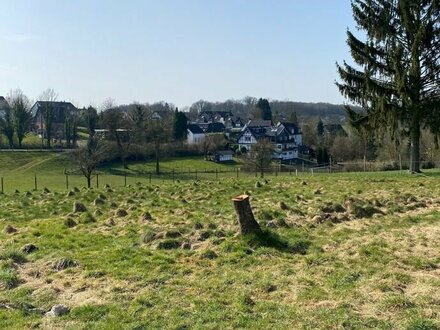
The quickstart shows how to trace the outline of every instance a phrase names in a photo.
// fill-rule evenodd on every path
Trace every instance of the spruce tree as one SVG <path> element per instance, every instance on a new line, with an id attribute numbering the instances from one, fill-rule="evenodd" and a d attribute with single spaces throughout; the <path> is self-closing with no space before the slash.
<path id="1" fill-rule="evenodd" d="M 365 37 L 357 38 L 349 30 L 347 41 L 355 66 L 345 63 L 336 65 L 341 81 L 336 83 L 341 93 L 347 98 L 364 109 L 362 114 L 357 113 L 347 106 L 347 112 L 354 126 L 370 125 L 374 130 L 390 129 L 394 136 L 398 132 L 408 137 L 410 144 L 410 172 L 420 172 L 420 139 L 422 127 L 428 127 L 437 135 L 440 131 L 440 0 L 352 0 L 352 11 L 358 29 L 365 32 Z"/>
<path id="2" fill-rule="evenodd" d="M 257 103 L 255 107 L 255 111 L 254 116 L 255 119 L 267 120 L 271 120 L 272 122 L 272 113 L 271 108 L 267 99 L 264 99 L 260 98 Z"/>
<path id="3" fill-rule="evenodd" d="M 179 112 L 177 108 L 176 109 L 174 113 L 173 124 L 173 136 L 175 140 L 182 140 L 186 138 L 187 128 L 187 120 L 186 116 L 183 112 Z"/>

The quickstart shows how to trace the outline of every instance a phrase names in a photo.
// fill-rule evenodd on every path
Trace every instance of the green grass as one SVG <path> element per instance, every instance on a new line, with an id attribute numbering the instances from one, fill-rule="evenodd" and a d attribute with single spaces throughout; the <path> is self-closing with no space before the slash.
<path id="1" fill-rule="evenodd" d="M 333 174 L 269 177 L 265 180 L 242 176 L 238 180 L 231 176 L 218 179 L 184 180 L 180 182 L 168 180 L 139 181 L 133 172 L 129 178 L 131 186 L 124 188 L 118 180 L 108 188 L 80 189 L 67 195 L 62 183 L 44 194 L 41 190 L 0 195 L 0 230 L 9 224 L 18 230 L 13 233 L 0 232 L 0 328 L 132 329 L 155 328 L 165 329 L 282 328 L 296 329 L 439 329 L 440 301 L 439 259 L 440 233 L 440 189 L 437 172 L 429 172 L 429 176 L 413 176 L 394 173 Z M 3 174 L 16 173 L 17 178 L 38 169 L 47 176 L 69 164 L 63 154 L 34 154 L 35 163 L 27 164 L 23 155 L 18 158 L 15 173 L 12 160 L 1 154 L 5 166 Z M 255 216 L 264 229 L 261 235 L 239 236 L 231 198 L 244 192 L 249 193 Z M 57 318 L 46 317 L 43 313 L 59 302 L 71 308 L 70 314 Z M 200 169 L 206 162 L 200 159 L 164 161 L 168 169 L 184 163 Z M 148 170 L 152 164 L 132 163 L 129 171 L 138 172 Z M 74 201 L 85 203 L 87 213 L 72 213 Z M 21 247 L 31 242 L 39 248 L 30 254 L 22 254 Z M 380 213 L 360 213 L 356 207 L 380 209 Z M 116 165 L 100 169 L 104 172 L 121 168 Z M 128 216 L 117 216 L 117 210 L 127 210 Z M 338 205 L 339 213 L 330 211 L 329 205 Z M 151 214 L 152 220 L 142 220 L 145 212 Z"/>
<path id="2" fill-rule="evenodd" d="M 46 187 L 52 190 L 62 191 L 66 189 L 66 178 L 64 174 L 65 170 L 75 173 L 69 176 L 69 187 L 86 185 L 85 177 L 75 171 L 76 167 L 67 153 L 55 153 L 30 151 L 32 152 L 0 152 L 0 177 L 3 177 L 5 192 L 24 191 L 35 189 L 35 175 L 37 179 L 37 190 Z M 174 158 L 161 160 L 161 171 L 165 173 L 159 176 L 154 175 L 155 167 L 155 161 L 130 162 L 128 170 L 123 169 L 122 165 L 118 162 L 107 164 L 98 169 L 99 176 L 97 185 L 109 184 L 113 186 L 121 186 L 125 184 L 124 175 L 127 175 L 127 184 L 133 184 L 139 181 L 145 183 L 150 182 L 149 173 L 153 173 L 151 180 L 156 183 L 173 180 L 172 171 L 175 170 L 175 180 L 192 180 L 196 178 L 201 179 L 216 179 L 216 169 L 218 179 L 229 177 L 235 177 L 238 163 L 222 164 L 206 161 L 201 157 L 191 157 L 189 158 Z M 96 187 L 96 176 L 92 181 Z"/>

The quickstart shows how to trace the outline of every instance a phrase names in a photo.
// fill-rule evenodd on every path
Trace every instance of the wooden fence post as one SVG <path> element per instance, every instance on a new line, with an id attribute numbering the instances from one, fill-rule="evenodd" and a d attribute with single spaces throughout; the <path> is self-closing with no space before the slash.
<path id="1" fill-rule="evenodd" d="M 69 187 L 69 182 L 68 173 L 65 173 L 66 183 L 66 188 L 68 191 Z"/>
<path id="2" fill-rule="evenodd" d="M 35 173 L 34 178 L 34 189 L 37 190 L 38 188 L 37 181 L 37 177 Z"/>
<path id="3" fill-rule="evenodd" d="M 124 172 L 124 187 L 128 186 L 127 185 L 127 174 L 128 173 Z"/>
<path id="4" fill-rule="evenodd" d="M 2 195 L 4 192 L 4 186 L 3 177 L 1 177 L 1 189 Z"/>
<path id="5" fill-rule="evenodd" d="M 152 173 L 150 171 L 149 173 L 149 183 L 151 184 L 152 177 Z"/>
<path id="6" fill-rule="evenodd" d="M 238 180 L 239 176 L 239 169 L 237 166 L 236 171 L 236 177 Z"/>
<path id="7" fill-rule="evenodd" d="M 99 175 L 97 172 L 96 177 L 96 188 L 99 188 Z"/>

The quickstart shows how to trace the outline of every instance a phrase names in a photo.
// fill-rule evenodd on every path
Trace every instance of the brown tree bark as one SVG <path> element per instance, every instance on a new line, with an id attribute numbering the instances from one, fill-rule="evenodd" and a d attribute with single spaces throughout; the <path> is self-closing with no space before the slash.
<path id="1" fill-rule="evenodd" d="M 248 234 L 254 232 L 261 232 L 261 228 L 255 219 L 251 208 L 248 195 L 239 195 L 232 199 L 234 206 L 238 219 L 240 226 L 241 234 Z"/>

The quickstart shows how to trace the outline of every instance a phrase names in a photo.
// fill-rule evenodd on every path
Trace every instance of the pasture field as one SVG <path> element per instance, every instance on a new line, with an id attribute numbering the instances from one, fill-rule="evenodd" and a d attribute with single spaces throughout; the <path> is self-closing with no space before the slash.
<path id="1" fill-rule="evenodd" d="M 35 175 L 37 179 L 37 189 L 47 188 L 56 191 L 66 191 L 66 179 L 63 171 L 73 172 L 69 177 L 69 188 L 75 186 L 80 187 L 86 184 L 85 178 L 75 170 L 76 166 L 72 162 L 67 153 L 37 152 L 0 152 L 0 175 L 3 179 L 4 192 L 10 193 L 16 190 L 23 191 L 35 189 Z M 165 159 L 160 163 L 161 171 L 168 173 L 160 176 L 152 175 L 152 183 L 160 183 L 164 181 L 172 181 L 171 171 L 175 168 L 175 179 L 192 180 L 197 179 L 215 179 L 215 169 L 219 173 L 217 178 L 236 176 L 234 172 L 239 164 L 235 163 L 229 164 L 218 164 L 205 160 L 201 157 L 189 157 L 187 158 L 173 158 Z M 125 170 L 118 162 L 105 165 L 99 168 L 97 172 L 99 176 L 98 185 L 109 184 L 113 186 L 121 186 L 125 185 L 124 173 L 127 175 L 126 181 L 128 185 L 137 182 L 150 183 L 149 172 L 154 173 L 155 167 L 154 161 L 142 162 L 129 162 L 129 169 Z M 92 182 L 96 188 L 96 176 Z M 212 173 L 205 173 L 206 169 Z"/>
<path id="2" fill-rule="evenodd" d="M 78 188 L 33 191 L 24 189 L 0 195 L 0 328 L 21 329 L 224 329 L 241 328 L 264 329 L 440 329 L 440 191 L 438 172 L 416 176 L 394 173 L 385 173 L 271 177 L 264 179 L 231 177 L 220 180 L 196 180 L 130 183 L 128 187 L 112 186 L 90 189 Z M 264 234 L 244 237 L 239 235 L 231 198 L 242 193 L 249 193 L 255 216 L 264 230 Z M 64 166 L 63 159 L 52 155 L 52 159 L 33 166 L 47 170 Z M 44 315 L 56 304 L 63 304 L 71 310 L 68 314 L 57 317 Z M 73 203 L 83 203 L 85 212 L 73 212 Z M 12 163 L 18 168 L 30 165 L 15 158 Z M 28 244 L 36 245 L 32 252 Z"/>

